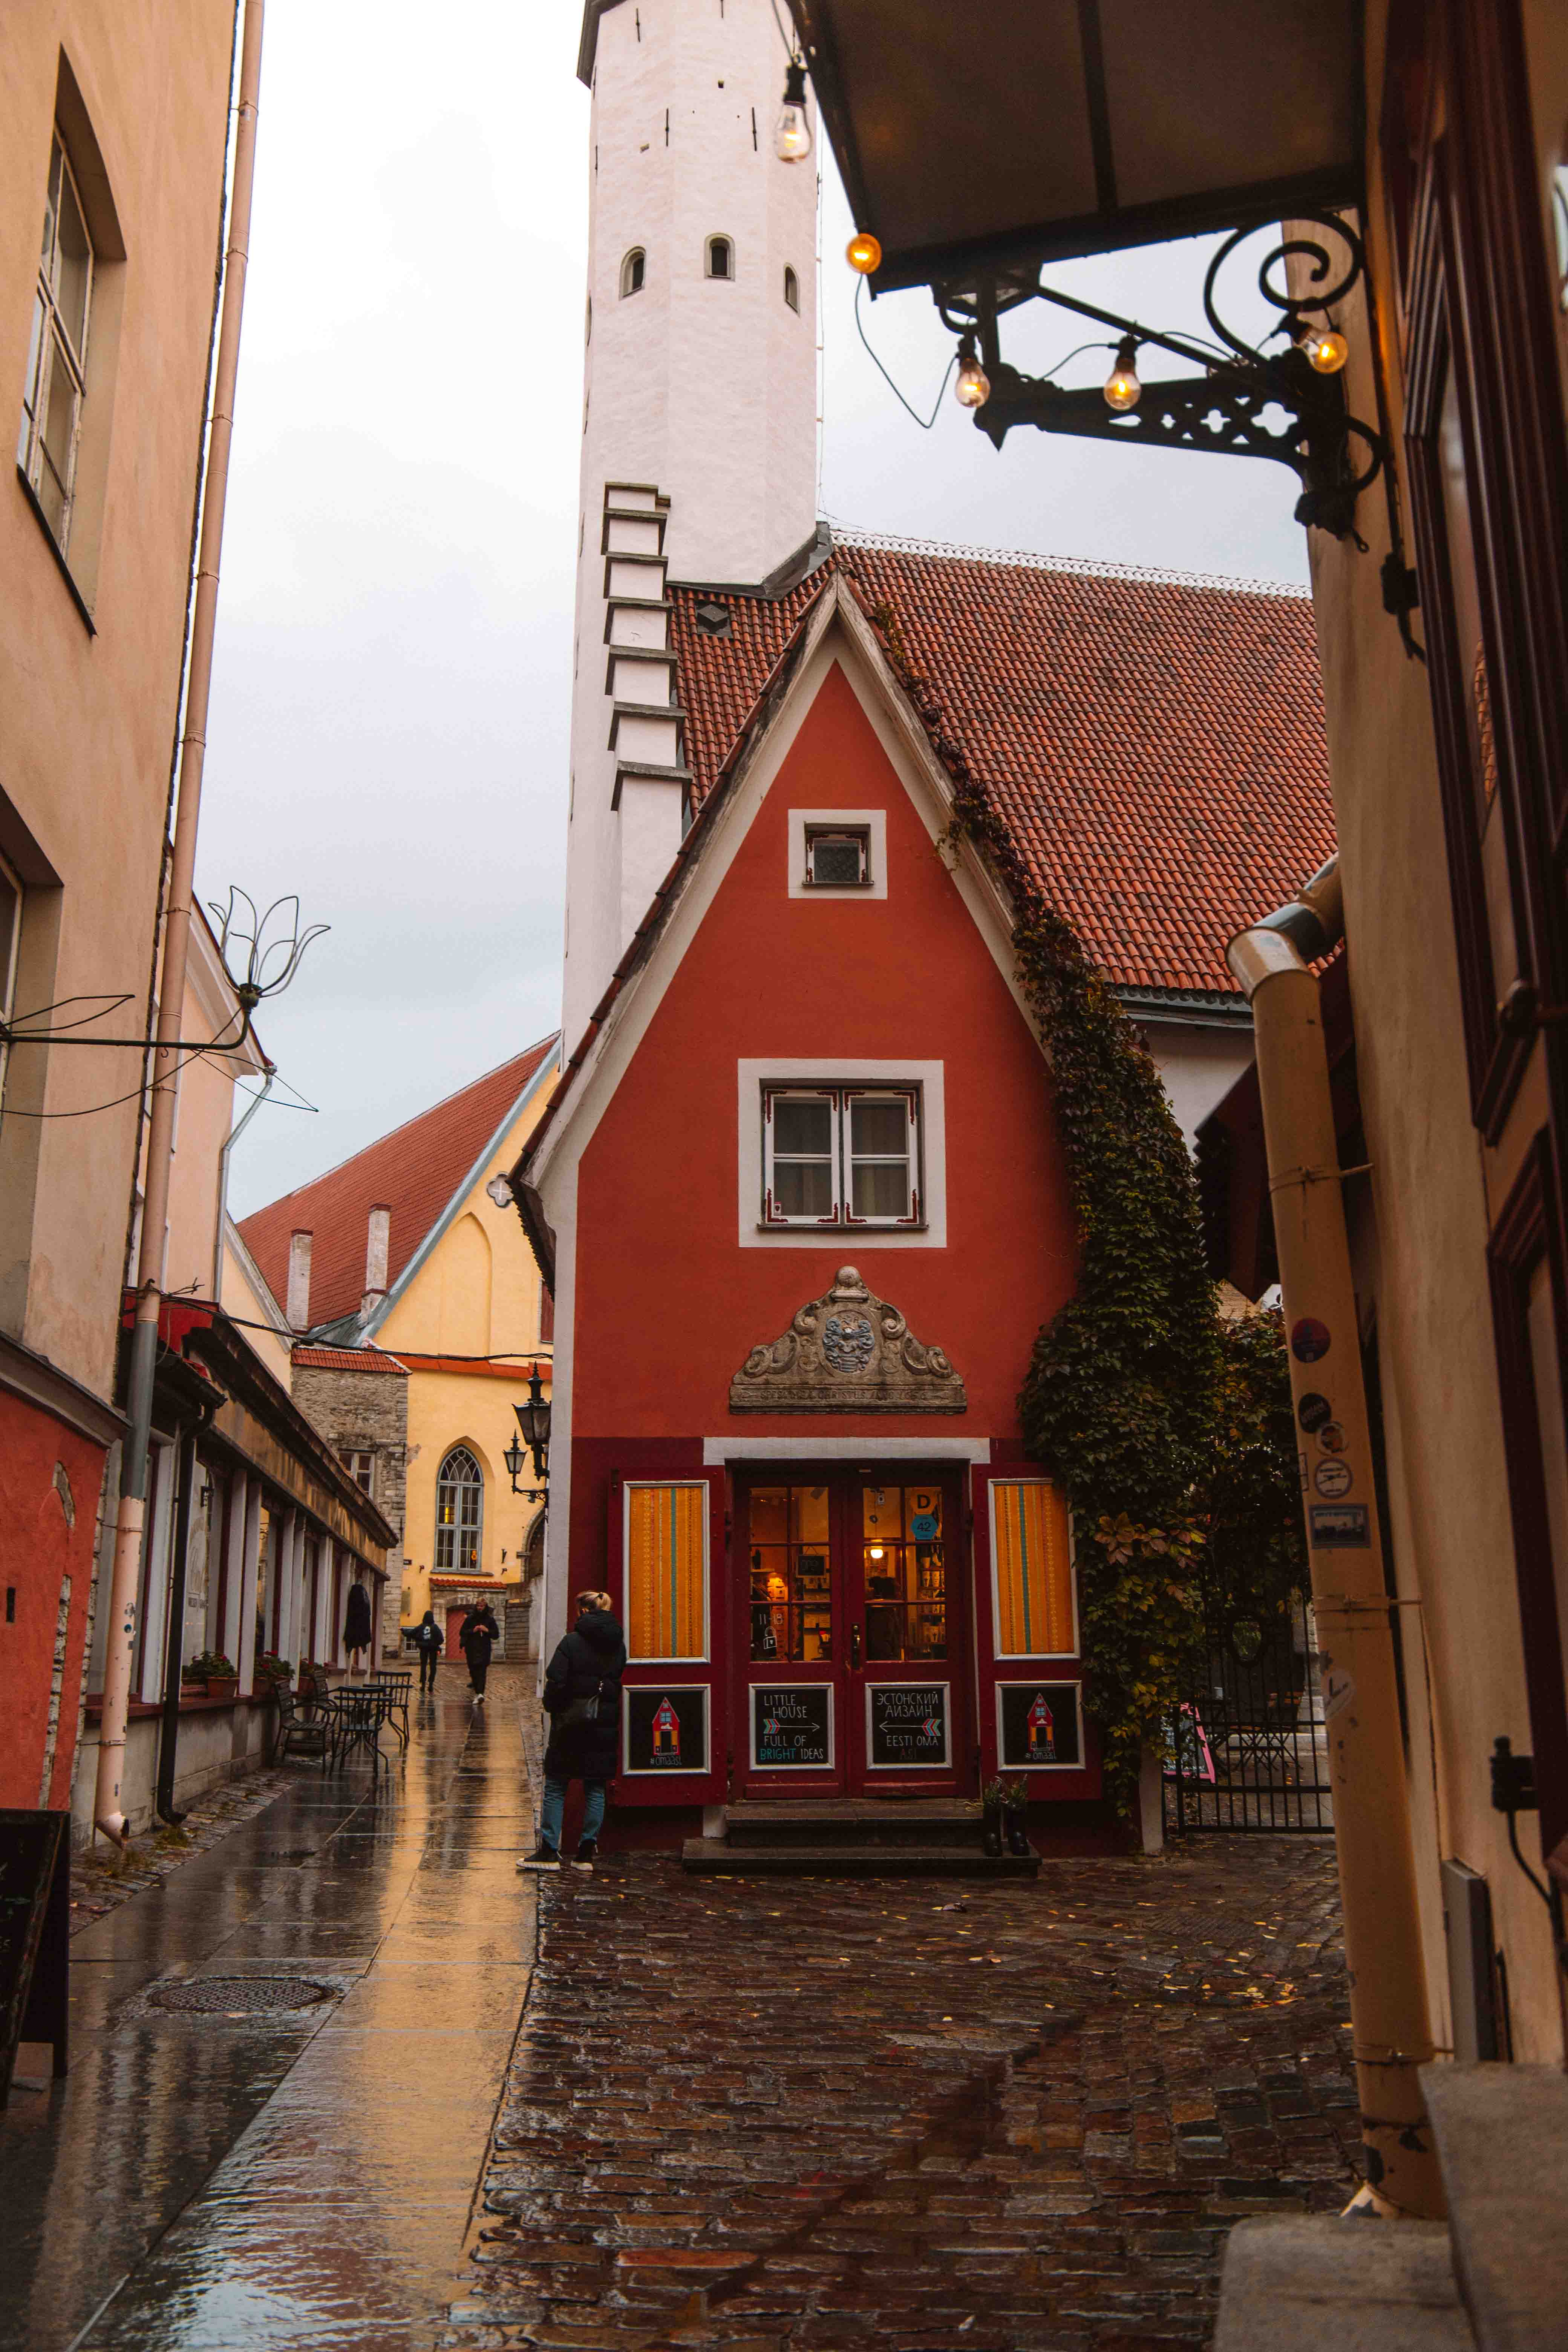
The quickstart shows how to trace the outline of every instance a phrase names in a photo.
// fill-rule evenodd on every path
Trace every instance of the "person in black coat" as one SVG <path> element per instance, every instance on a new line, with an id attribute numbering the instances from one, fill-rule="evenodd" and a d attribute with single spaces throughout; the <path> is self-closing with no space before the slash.
<path id="1" fill-rule="evenodd" d="M 427 1689 L 434 1692 L 437 1668 L 444 1645 L 442 1633 L 436 1622 L 433 1611 L 427 1609 L 413 1637 L 418 1654 L 421 1695 Z"/>
<path id="2" fill-rule="evenodd" d="M 578 1869 L 592 1870 L 605 1811 L 606 1785 L 617 1768 L 621 1685 L 627 1656 L 623 1631 L 612 1612 L 611 1595 L 597 1590 L 578 1593 L 576 1623 L 556 1648 L 547 1669 L 542 1703 L 552 1722 L 544 1761 L 544 1785 L 537 1847 L 518 1864 L 521 1869 L 558 1867 L 565 1798 L 571 1779 L 582 1779 L 585 1799 L 582 1834 L 574 1863 Z"/>
<path id="3" fill-rule="evenodd" d="M 499 1626 L 487 1601 L 467 1613 L 459 1631 L 459 1641 L 468 1663 L 476 1704 L 482 1703 L 493 1643 L 499 1636 Z"/>

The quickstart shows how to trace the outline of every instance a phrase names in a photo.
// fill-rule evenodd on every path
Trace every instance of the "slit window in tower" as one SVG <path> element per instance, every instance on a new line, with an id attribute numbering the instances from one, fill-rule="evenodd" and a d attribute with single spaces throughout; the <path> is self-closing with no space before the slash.
<path id="1" fill-rule="evenodd" d="M 725 236 L 712 236 L 707 241 L 707 277 L 717 279 L 732 279 L 734 275 L 732 241 Z"/>
<path id="2" fill-rule="evenodd" d="M 786 265 L 784 271 L 784 298 L 788 307 L 798 313 L 800 305 L 797 276 L 793 267 Z"/>
<path id="3" fill-rule="evenodd" d="M 632 248 L 626 256 L 621 266 L 620 292 L 622 299 L 641 292 L 645 283 L 646 256 L 643 248 Z"/>

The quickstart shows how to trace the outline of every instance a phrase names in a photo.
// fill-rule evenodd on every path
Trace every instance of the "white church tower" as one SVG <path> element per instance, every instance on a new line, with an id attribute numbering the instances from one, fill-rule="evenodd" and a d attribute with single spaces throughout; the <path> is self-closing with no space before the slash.
<path id="1" fill-rule="evenodd" d="M 569 835 L 563 1024 L 567 1051 L 574 1047 L 681 840 L 688 780 L 666 582 L 759 586 L 808 545 L 816 530 L 816 149 L 797 162 L 781 160 L 774 144 L 788 61 L 771 0 L 585 0 L 578 73 L 591 87 L 591 196 Z"/>

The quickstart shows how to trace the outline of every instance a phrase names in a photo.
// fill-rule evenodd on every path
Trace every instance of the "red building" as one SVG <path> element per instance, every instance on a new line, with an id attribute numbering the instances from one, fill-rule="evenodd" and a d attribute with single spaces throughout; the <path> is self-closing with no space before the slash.
<path id="1" fill-rule="evenodd" d="M 1148 1035 L 1178 1107 L 1222 1091 L 1250 1049 L 1237 994 L 1215 947 L 1270 873 L 1310 869 L 1330 844 L 1311 635 L 1303 599 L 1186 583 L 868 547 L 839 547 L 773 593 L 637 583 L 638 613 L 666 593 L 688 828 L 512 1179 L 556 1306 L 545 1654 L 566 1623 L 571 1591 L 605 1585 L 626 1622 L 630 1657 L 617 1802 L 673 1808 L 672 1835 L 700 1808 L 755 1796 L 970 1795 L 994 1771 L 1026 1774 L 1034 1801 L 1084 1806 L 1100 1796 L 1095 1735 L 1082 1710 L 1077 1598 L 1066 1498 L 1024 1455 L 1016 1403 L 1037 1331 L 1073 1292 L 1076 1241 L 1046 1055 L 1016 983 L 1006 893 L 973 845 L 950 840 L 955 744 Z"/>

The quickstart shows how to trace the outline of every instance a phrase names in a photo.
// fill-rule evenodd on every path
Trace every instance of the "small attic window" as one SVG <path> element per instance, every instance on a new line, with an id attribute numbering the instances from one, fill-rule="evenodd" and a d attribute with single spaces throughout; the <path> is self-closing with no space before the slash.
<path id="1" fill-rule="evenodd" d="M 710 602 L 700 604 L 696 609 L 697 625 L 703 633 L 717 638 L 729 637 L 731 628 L 731 617 L 730 608 L 723 604 Z"/>
<path id="2" fill-rule="evenodd" d="M 785 265 L 784 272 L 784 298 L 787 306 L 798 313 L 800 306 L 797 274 L 792 266 Z"/>
<path id="3" fill-rule="evenodd" d="M 734 275 L 732 241 L 728 237 L 723 236 L 712 236 L 706 242 L 706 274 L 710 278 L 731 280 Z"/>
<path id="4" fill-rule="evenodd" d="M 869 827 L 864 826 L 821 826 L 807 824 L 805 829 L 805 869 L 804 879 L 807 887 L 840 888 L 868 887 L 871 882 Z"/>
<path id="5" fill-rule="evenodd" d="M 633 248 L 625 257 L 621 267 L 620 280 L 620 293 L 622 299 L 643 290 L 645 281 L 646 256 L 643 248 Z"/>

